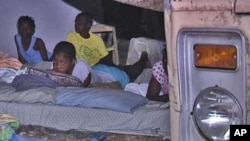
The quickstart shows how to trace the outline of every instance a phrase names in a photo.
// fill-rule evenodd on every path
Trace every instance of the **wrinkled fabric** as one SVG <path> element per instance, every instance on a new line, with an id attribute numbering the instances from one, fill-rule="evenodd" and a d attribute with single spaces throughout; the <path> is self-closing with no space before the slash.
<path id="1" fill-rule="evenodd" d="M 27 73 L 26 72 L 26 69 L 21 69 L 17 70 L 12 68 L 0 68 L 0 82 L 12 83 L 13 79 L 18 75 Z"/>
<path id="2" fill-rule="evenodd" d="M 54 72 L 50 70 L 45 70 L 33 68 L 28 68 L 27 73 L 33 75 L 40 75 L 38 76 L 42 75 L 46 76 L 52 80 L 63 86 L 68 87 L 66 86 L 82 87 L 83 87 L 82 83 L 79 78 L 76 77 L 68 74 L 62 73 Z"/>
<path id="3" fill-rule="evenodd" d="M 96 108 L 107 109 L 115 111 L 129 113 L 133 113 L 135 108 L 139 106 L 147 104 L 148 100 L 148 99 L 142 96 L 135 94 L 131 92 L 127 92 L 122 90 L 111 89 L 99 88 L 88 88 L 70 87 L 66 87 L 68 88 L 58 90 L 56 94 L 56 104 L 58 104 L 68 106 L 75 106 L 91 108 Z"/>
<path id="4" fill-rule="evenodd" d="M 146 97 L 148 86 L 148 84 L 144 83 L 143 84 L 133 83 L 128 83 L 124 89 L 126 91 L 135 93 L 143 96 Z"/>
<path id="5" fill-rule="evenodd" d="M 115 81 L 119 81 L 122 86 L 123 90 L 125 88 L 126 84 L 128 84 L 130 80 L 129 79 L 128 75 L 123 71 L 115 67 L 109 66 L 102 64 L 98 64 L 92 67 L 92 68 L 95 73 L 101 72 L 106 73 L 114 77 L 115 79 Z"/>
<path id="6" fill-rule="evenodd" d="M 19 69 L 21 68 L 23 64 L 16 58 L 15 58 L 4 52 L 0 51 L 0 68 L 10 68 Z"/>
<path id="7" fill-rule="evenodd" d="M 54 81 L 49 78 L 48 76 L 44 75 L 36 75 L 26 74 L 22 74 L 15 77 L 12 83 L 12 85 L 16 90 L 17 91 L 21 91 L 28 90 L 36 88 L 48 86 L 47 87 L 55 88 L 61 86 L 61 85 Z"/>
<path id="8" fill-rule="evenodd" d="M 11 83 L 15 77 L 16 75 L 16 70 L 15 69 L 5 68 L 0 68 L 0 82 L 2 82 Z"/>

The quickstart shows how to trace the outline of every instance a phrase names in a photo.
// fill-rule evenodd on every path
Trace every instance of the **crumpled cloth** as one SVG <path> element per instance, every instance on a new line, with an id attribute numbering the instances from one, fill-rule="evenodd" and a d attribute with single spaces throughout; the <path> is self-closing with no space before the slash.
<path id="1" fill-rule="evenodd" d="M 148 84 L 144 83 L 142 84 L 134 83 L 130 83 L 126 85 L 124 90 L 127 91 L 135 93 L 143 96 L 146 97 L 148 86 Z"/>
<path id="2" fill-rule="evenodd" d="M 0 52 L 0 67 L 5 68 L 10 68 L 19 69 L 21 68 L 23 64 L 16 58 L 13 57 L 8 54 L 1 51 Z"/>
<path id="3" fill-rule="evenodd" d="M 17 70 L 13 68 L 1 68 L 0 66 L 0 82 L 12 83 L 12 82 L 17 75 L 24 74 L 26 73 L 26 69 L 24 69 L 26 68 Z"/>

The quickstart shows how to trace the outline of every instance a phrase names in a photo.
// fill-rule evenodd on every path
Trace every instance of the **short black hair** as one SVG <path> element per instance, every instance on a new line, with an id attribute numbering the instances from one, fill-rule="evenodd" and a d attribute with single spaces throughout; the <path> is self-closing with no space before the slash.
<path id="1" fill-rule="evenodd" d="M 19 18 L 17 22 L 17 28 L 19 28 L 23 23 L 27 22 L 33 29 L 35 32 L 36 24 L 35 26 L 35 21 L 32 17 L 28 16 L 23 16 L 19 17 Z"/>
<path id="2" fill-rule="evenodd" d="M 93 17 L 92 14 L 89 13 L 85 11 L 80 13 L 76 16 L 76 20 L 78 18 L 84 18 L 87 23 L 91 23 L 92 25 L 93 21 Z"/>
<path id="3" fill-rule="evenodd" d="M 70 59 L 70 60 L 75 58 L 76 56 L 76 51 L 74 45 L 71 43 L 66 41 L 62 41 L 58 43 L 55 47 L 53 51 L 52 59 L 53 59 L 55 55 L 62 53 L 64 56 L 65 57 L 68 59 Z"/>

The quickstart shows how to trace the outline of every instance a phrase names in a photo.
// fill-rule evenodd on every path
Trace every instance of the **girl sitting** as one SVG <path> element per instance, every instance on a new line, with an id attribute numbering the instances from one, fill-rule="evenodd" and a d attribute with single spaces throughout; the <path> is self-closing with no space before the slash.
<path id="1" fill-rule="evenodd" d="M 42 39 L 34 36 L 33 35 L 35 32 L 35 26 L 36 28 L 35 22 L 32 17 L 26 16 L 22 16 L 18 19 L 17 24 L 18 34 L 15 35 L 15 41 L 17 49 L 18 59 L 21 63 L 26 64 L 33 66 L 42 61 L 48 61 L 50 57 L 50 56 L 47 51 L 44 43 Z"/>

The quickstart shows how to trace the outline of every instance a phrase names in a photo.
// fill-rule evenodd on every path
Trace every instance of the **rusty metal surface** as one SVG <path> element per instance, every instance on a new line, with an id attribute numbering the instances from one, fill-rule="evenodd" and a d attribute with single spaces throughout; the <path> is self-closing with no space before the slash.
<path id="1" fill-rule="evenodd" d="M 238 13 L 250 13 L 250 1 L 248 0 L 238 0 L 237 2 L 236 0 L 235 7 L 235 12 Z"/>
<path id="2" fill-rule="evenodd" d="M 234 0 L 193 0 L 170 0 L 173 10 L 181 11 L 183 10 L 187 11 L 192 10 L 198 10 L 202 11 L 209 10 L 222 9 L 220 10 L 227 9 L 232 9 L 234 2 Z M 164 0 L 115 0 L 115 1 L 126 4 L 153 10 L 163 12 L 164 10 Z M 242 4 L 241 7 L 237 8 L 240 10 L 242 10 Z"/>
<path id="3" fill-rule="evenodd" d="M 138 7 L 140 7 L 153 10 L 163 12 L 164 10 L 164 0 L 115 0 L 115 1 L 126 4 L 131 5 Z"/>
<path id="4" fill-rule="evenodd" d="M 234 1 L 232 0 L 191 0 L 184 0 L 180 1 L 176 0 L 172 0 L 171 2 L 172 10 L 175 11 L 211 11 L 220 9 L 221 10 L 232 10 L 233 8 Z"/>

